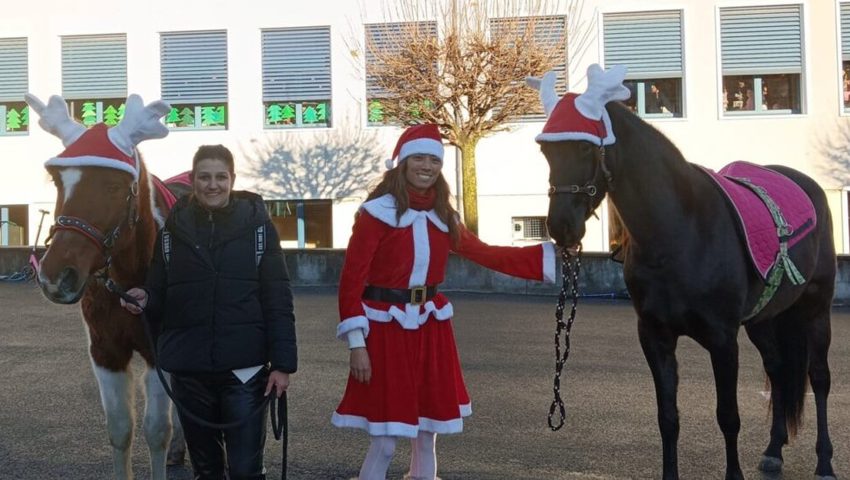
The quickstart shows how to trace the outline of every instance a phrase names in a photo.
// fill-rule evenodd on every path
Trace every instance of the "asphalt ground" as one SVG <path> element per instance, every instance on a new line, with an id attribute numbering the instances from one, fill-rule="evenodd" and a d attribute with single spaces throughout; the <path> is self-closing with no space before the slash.
<path id="1" fill-rule="evenodd" d="M 466 379 L 473 401 L 473 416 L 466 421 L 463 434 L 438 437 L 439 474 L 444 480 L 639 479 L 661 478 L 661 455 L 653 383 L 638 343 L 634 313 L 628 302 L 581 299 L 572 336 L 572 350 L 561 384 L 567 411 L 566 426 L 556 433 L 549 430 L 545 419 L 553 396 L 555 291 L 551 297 L 450 294 L 456 310 L 455 328 Z M 77 306 L 51 305 L 32 284 L 0 284 L 0 479 L 111 479 L 111 455 L 97 389 L 86 351 L 86 339 Z M 330 416 L 342 394 L 348 370 L 347 346 L 334 338 L 337 315 L 334 290 L 297 289 L 296 298 L 301 369 L 293 377 L 290 392 L 289 480 L 346 479 L 356 475 L 368 442 L 364 432 L 338 429 L 330 425 Z M 723 439 L 714 417 L 714 384 L 707 352 L 684 337 L 679 343 L 680 473 L 683 479 L 723 479 L 724 466 Z M 747 478 L 763 478 L 755 468 L 768 439 L 768 412 L 761 361 L 742 330 L 738 395 L 741 415 L 740 458 Z M 833 311 L 833 342 L 830 356 L 833 382 L 830 398 L 830 424 L 835 453 L 834 465 L 840 479 L 850 475 L 850 309 Z M 785 479 L 812 479 L 815 463 L 814 397 L 808 396 L 803 430 L 785 450 Z M 137 479 L 149 478 L 147 449 L 138 426 L 133 448 L 133 466 Z M 270 478 L 279 478 L 280 446 L 270 435 L 265 456 Z M 387 478 L 400 479 L 409 460 L 409 445 L 401 442 Z M 169 467 L 169 479 L 191 479 L 190 467 Z M 133 365 L 138 373 L 143 365 L 137 358 Z"/>

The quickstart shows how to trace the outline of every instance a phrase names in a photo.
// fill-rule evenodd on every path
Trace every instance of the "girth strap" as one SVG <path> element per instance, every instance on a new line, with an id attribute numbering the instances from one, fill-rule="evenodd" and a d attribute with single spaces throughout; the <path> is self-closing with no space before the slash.
<path id="1" fill-rule="evenodd" d="M 769 210 L 777 230 L 777 235 L 779 242 L 779 251 L 767 279 L 766 286 L 752 310 L 743 320 L 745 322 L 756 316 L 769 302 L 775 294 L 781 284 L 783 277 L 787 276 L 793 285 L 802 285 L 806 280 L 802 274 L 790 258 L 788 251 L 788 240 L 793 235 L 793 230 L 785 218 L 777 205 L 764 188 L 751 182 L 748 178 L 733 177 L 728 178 L 749 188 L 758 196 Z"/>

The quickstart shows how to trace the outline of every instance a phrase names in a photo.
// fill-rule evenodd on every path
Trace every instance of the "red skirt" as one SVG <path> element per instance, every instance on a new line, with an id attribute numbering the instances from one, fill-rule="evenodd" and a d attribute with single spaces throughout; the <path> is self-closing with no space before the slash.
<path id="1" fill-rule="evenodd" d="M 405 330 L 397 321 L 383 322 L 369 321 L 370 333 L 366 340 L 372 372 L 369 384 L 360 383 L 350 375 L 344 395 L 332 418 L 332 423 L 339 427 L 351 427 L 366 430 L 370 435 L 416 437 L 420 430 L 443 434 L 462 432 L 464 417 L 471 415 L 471 403 L 464 383 L 452 327 L 451 320 L 437 320 L 432 316 L 416 330 Z"/>

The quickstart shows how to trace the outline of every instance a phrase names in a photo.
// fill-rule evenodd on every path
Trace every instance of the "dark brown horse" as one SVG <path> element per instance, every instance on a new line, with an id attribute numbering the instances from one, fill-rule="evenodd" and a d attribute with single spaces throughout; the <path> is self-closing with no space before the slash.
<path id="1" fill-rule="evenodd" d="M 831 385 L 827 356 L 830 343 L 830 313 L 836 270 L 831 219 L 825 194 L 815 181 L 793 169 L 777 166 L 769 168 L 792 180 L 811 201 L 817 226 L 790 249 L 789 257 L 803 277 L 799 285 L 784 279 L 765 307 L 748 320 L 766 288 L 764 280 L 754 268 L 742 239 L 738 218 L 716 183 L 701 169 L 689 163 L 665 136 L 628 110 L 620 101 L 625 69 L 615 67 L 605 73 L 595 64 L 588 72 L 588 91 L 581 101 L 574 95 L 558 100 L 552 75 L 528 83 L 539 88 L 548 114 L 557 113 L 563 102 L 575 102 L 575 110 L 592 113 L 577 123 L 563 122 L 580 133 L 546 135 L 551 118 L 538 140 L 550 167 L 549 233 L 560 246 L 572 246 L 583 240 L 586 220 L 607 193 L 616 207 L 629 236 L 624 253 L 624 278 L 637 313 L 639 339 L 654 380 L 663 452 L 663 479 L 678 479 L 677 448 L 679 421 L 676 398 L 678 379 L 675 351 L 678 337 L 689 336 L 709 351 L 716 383 L 716 417 L 725 439 L 726 479 L 742 479 L 737 446 L 740 423 L 737 400 L 738 350 L 737 336 L 742 323 L 761 355 L 771 387 L 772 423 L 769 442 L 759 466 L 762 471 L 781 471 L 782 449 L 801 421 L 807 376 L 814 394 L 817 418 L 816 479 L 835 479 L 831 462 L 833 451 L 827 427 L 827 399 Z M 599 142 L 588 141 L 582 129 L 588 126 L 600 128 Z"/>
<path id="2" fill-rule="evenodd" d="M 89 352 L 105 412 L 109 441 L 112 446 L 115 477 L 122 480 L 133 479 L 130 461 L 134 424 L 134 382 L 129 363 L 135 351 L 142 355 L 148 367 L 142 376 L 146 398 L 143 428 L 150 451 L 152 479 L 165 480 L 167 450 L 173 434 L 170 403 L 154 370 L 149 344 L 139 319 L 120 307 L 118 298 L 103 286 L 107 277 L 122 286 L 143 284 L 152 253 L 157 230 L 168 211 L 167 196 L 159 193 L 153 176 L 149 174 L 136 149 L 137 144 L 146 139 L 164 137 L 169 131 L 157 120 L 169 110 L 166 104 L 157 101 L 145 107 L 138 95 L 127 98 L 124 119 L 112 129 L 100 123 L 89 130 L 69 117 L 65 100 L 54 95 L 46 106 L 34 96 L 27 95 L 27 103 L 39 114 L 41 127 L 62 139 L 67 150 L 45 164 L 57 189 L 54 224 L 50 231 L 49 246 L 41 262 L 37 278 L 44 295 L 55 303 L 68 304 L 80 302 L 89 340 Z M 174 462 L 182 462 L 184 450 L 182 432 L 176 427 L 169 458 Z"/>

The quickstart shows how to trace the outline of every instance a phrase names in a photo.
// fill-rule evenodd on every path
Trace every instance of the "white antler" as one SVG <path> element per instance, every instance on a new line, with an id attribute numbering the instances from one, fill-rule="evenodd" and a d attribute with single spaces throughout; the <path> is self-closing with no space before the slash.
<path id="1" fill-rule="evenodd" d="M 603 70 L 598 64 L 591 64 L 588 68 L 587 73 L 588 83 L 586 91 L 577 97 L 575 101 L 576 109 L 584 116 L 595 121 L 600 119 L 607 103 L 611 101 L 620 101 L 627 100 L 632 93 L 622 84 L 628 69 L 622 65 L 616 65 L 607 70 Z"/>
<path id="2" fill-rule="evenodd" d="M 132 93 L 127 99 L 125 105 L 125 113 L 119 124 L 109 129 L 108 134 L 111 141 L 127 155 L 133 155 L 134 148 L 144 140 L 166 137 L 170 130 L 158 120 L 172 109 L 170 105 L 160 99 L 145 106 L 141 97 Z"/>
<path id="3" fill-rule="evenodd" d="M 548 71 L 542 78 L 534 77 L 526 77 L 526 84 L 531 87 L 539 91 L 540 99 L 548 118 L 560 99 L 555 90 L 555 85 L 557 78 L 557 74 L 553 71 Z"/>
<path id="4" fill-rule="evenodd" d="M 25 101 L 39 116 L 39 125 L 46 131 L 56 136 L 61 139 L 65 147 L 75 142 L 86 130 L 84 126 L 71 118 L 69 114 L 67 105 L 63 98 L 57 95 L 50 96 L 47 106 L 33 94 L 27 93 L 25 96 Z"/>

